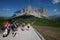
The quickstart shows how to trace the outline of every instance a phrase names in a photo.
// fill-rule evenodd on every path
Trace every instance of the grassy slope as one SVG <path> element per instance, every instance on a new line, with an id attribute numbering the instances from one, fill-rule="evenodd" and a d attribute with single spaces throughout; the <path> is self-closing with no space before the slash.
<path id="1" fill-rule="evenodd" d="M 19 23 L 23 23 L 21 22 L 30 23 L 34 25 L 37 25 L 42 26 L 40 25 L 45 26 L 49 26 L 56 27 L 60 27 L 60 21 L 52 20 L 45 19 L 43 18 L 39 18 L 31 16 L 27 17 L 29 16 L 23 16 L 19 17 L 18 19 L 18 17 L 14 19 Z"/>
<path id="2" fill-rule="evenodd" d="M 39 25 L 42 26 L 40 25 L 47 26 L 51 26 L 56 27 L 60 27 L 60 21 L 52 20 L 45 19 L 43 18 L 39 18 L 31 16 L 22 16 L 14 18 L 19 24 L 23 22 L 28 23 L 30 23 L 34 25 Z M 2 25 L 3 21 L 3 19 L 0 19 L 0 27 Z M 10 18 L 10 20 L 11 20 L 11 19 Z"/>
<path id="3" fill-rule="evenodd" d="M 0 28 L 2 26 L 3 22 L 4 19 L 0 19 Z"/>

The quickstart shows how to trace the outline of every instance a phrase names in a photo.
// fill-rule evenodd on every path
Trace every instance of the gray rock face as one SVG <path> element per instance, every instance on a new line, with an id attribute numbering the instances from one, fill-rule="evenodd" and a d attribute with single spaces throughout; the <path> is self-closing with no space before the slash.
<path id="1" fill-rule="evenodd" d="M 21 10 L 15 12 L 15 14 L 13 16 L 15 17 L 25 15 L 30 15 L 41 18 L 43 16 L 47 17 L 45 16 L 47 16 L 46 13 L 45 9 L 41 8 L 39 12 L 38 10 L 31 7 L 32 6 L 27 6 L 27 7 Z"/>
<path id="2" fill-rule="evenodd" d="M 40 10 L 39 10 L 42 16 L 47 17 L 46 11 L 45 8 L 40 8 Z"/>

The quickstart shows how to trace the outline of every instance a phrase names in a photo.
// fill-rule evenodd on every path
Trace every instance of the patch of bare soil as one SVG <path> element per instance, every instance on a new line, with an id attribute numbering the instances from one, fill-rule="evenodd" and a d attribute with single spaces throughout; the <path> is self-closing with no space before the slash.
<path id="1" fill-rule="evenodd" d="M 38 32 L 39 30 L 39 33 L 41 33 L 43 37 L 47 40 L 60 40 L 60 28 L 52 27 L 40 26 L 34 26 L 35 30 L 36 28 Z"/>

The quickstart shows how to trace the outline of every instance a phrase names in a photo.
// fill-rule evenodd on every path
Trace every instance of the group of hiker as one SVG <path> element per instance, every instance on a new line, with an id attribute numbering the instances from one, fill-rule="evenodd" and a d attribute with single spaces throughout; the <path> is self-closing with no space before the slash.
<path id="1" fill-rule="evenodd" d="M 4 30 L 3 35 L 3 37 L 5 37 L 9 35 L 10 31 L 11 28 L 12 30 L 12 36 L 14 34 L 15 37 L 16 33 L 15 31 L 17 31 L 18 23 L 17 25 L 16 21 L 12 21 L 11 24 L 9 21 L 5 20 L 3 23 L 3 24 L 1 29 Z"/>
<path id="2" fill-rule="evenodd" d="M 22 31 L 26 30 L 24 29 L 29 30 L 29 28 L 30 24 L 28 22 L 27 26 L 25 23 L 22 23 L 21 26 L 20 26 Z"/>
<path id="3" fill-rule="evenodd" d="M 4 30 L 3 35 L 3 37 L 7 37 L 9 35 L 10 31 L 11 29 L 12 31 L 12 36 L 15 37 L 16 33 L 16 32 L 18 29 L 18 23 L 15 21 L 10 22 L 6 20 L 3 22 L 3 25 L 1 29 Z M 29 29 L 30 24 L 25 25 L 24 21 L 20 26 L 22 31 L 24 31 L 26 27 L 26 30 L 30 30 Z"/>

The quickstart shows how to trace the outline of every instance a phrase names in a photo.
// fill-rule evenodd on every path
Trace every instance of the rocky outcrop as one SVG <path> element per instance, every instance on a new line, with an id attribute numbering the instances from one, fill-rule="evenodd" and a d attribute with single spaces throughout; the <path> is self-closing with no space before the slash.
<path id="1" fill-rule="evenodd" d="M 45 8 L 40 8 L 39 12 L 41 13 L 41 16 L 47 17 L 46 10 Z"/>
<path id="2" fill-rule="evenodd" d="M 30 15 L 41 18 L 42 16 L 46 16 L 46 12 L 44 8 L 42 8 L 38 11 L 37 9 L 30 7 L 32 6 L 27 6 L 27 7 L 21 10 L 14 12 L 16 13 L 12 16 L 15 17 L 25 15 Z"/>

